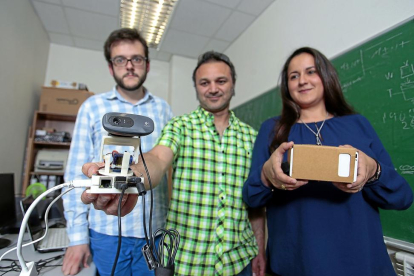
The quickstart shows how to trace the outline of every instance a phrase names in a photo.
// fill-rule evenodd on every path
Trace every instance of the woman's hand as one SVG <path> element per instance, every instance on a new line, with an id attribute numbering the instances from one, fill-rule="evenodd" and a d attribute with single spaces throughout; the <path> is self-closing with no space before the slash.
<path id="1" fill-rule="evenodd" d="M 357 178 L 355 182 L 351 183 L 333 183 L 337 188 L 345 192 L 350 193 L 356 193 L 361 191 L 367 182 L 376 172 L 377 164 L 375 160 L 367 155 L 363 152 L 357 149 L 358 153 L 358 161 Z M 341 147 L 354 148 L 349 145 L 339 146 Z"/>
<path id="2" fill-rule="evenodd" d="M 285 142 L 280 145 L 265 163 L 263 167 L 261 175 L 261 179 L 264 184 L 269 187 L 274 187 L 278 189 L 285 190 L 294 190 L 308 183 L 308 181 L 298 180 L 290 177 L 284 173 L 281 167 L 283 160 L 283 156 L 286 151 L 293 147 L 294 143 L 292 142 Z"/>

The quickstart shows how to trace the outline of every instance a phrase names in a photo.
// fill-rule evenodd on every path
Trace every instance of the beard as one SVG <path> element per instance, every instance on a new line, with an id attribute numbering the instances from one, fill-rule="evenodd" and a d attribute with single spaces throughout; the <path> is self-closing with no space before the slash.
<path id="1" fill-rule="evenodd" d="M 124 90 L 132 92 L 137 90 L 138 89 L 142 86 L 146 79 L 147 73 L 145 70 L 140 78 L 139 77 L 137 74 L 133 73 L 132 74 L 137 77 L 139 78 L 138 84 L 130 86 L 132 85 L 127 86 L 124 81 L 124 77 L 131 73 L 124 74 L 122 77 L 119 77 L 114 74 L 114 79 L 118 86 Z"/>

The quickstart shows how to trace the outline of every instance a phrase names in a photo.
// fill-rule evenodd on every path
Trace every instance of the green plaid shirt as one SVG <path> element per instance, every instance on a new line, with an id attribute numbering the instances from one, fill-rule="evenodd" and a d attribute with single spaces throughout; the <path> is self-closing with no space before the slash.
<path id="1" fill-rule="evenodd" d="M 247 207 L 242 199 L 242 188 L 250 170 L 252 149 L 257 132 L 248 125 L 242 122 L 231 112 L 229 125 L 221 138 L 215 128 L 213 115 L 200 107 L 189 114 L 173 118 L 164 128 L 157 144 L 171 148 L 174 154 L 173 191 L 167 221 L 167 229 L 175 229 L 179 232 L 181 237 L 179 249 L 175 261 L 175 275 L 237 275 L 258 254 L 257 244 L 248 217 Z"/>

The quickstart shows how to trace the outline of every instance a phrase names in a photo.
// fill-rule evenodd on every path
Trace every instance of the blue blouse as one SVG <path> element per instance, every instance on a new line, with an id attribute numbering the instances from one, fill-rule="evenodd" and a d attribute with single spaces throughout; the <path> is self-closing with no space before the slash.
<path id="1" fill-rule="evenodd" d="M 393 268 L 384 243 L 378 208 L 403 210 L 409 208 L 413 200 L 413 193 L 407 181 L 397 173 L 388 154 L 368 120 L 361 115 L 350 115 L 327 119 L 321 131 L 323 145 L 331 146 L 350 145 L 362 151 L 369 156 L 378 160 L 382 171 L 379 180 L 365 185 L 362 191 L 354 194 L 343 192 L 328 182 L 309 181 L 309 183 L 293 191 L 287 191 L 269 188 L 262 183 L 260 176 L 263 165 L 270 157 L 269 146 L 272 140 L 274 127 L 279 117 L 269 119 L 263 123 L 256 140 L 253 155 L 251 170 L 243 189 L 243 198 L 250 207 L 266 206 L 267 212 L 268 236 L 267 252 L 269 265 L 273 273 L 285 276 L 343 276 L 364 276 L 395 275 Z M 298 144 L 316 144 L 315 135 L 302 123 L 296 123 L 291 128 L 288 140 Z M 307 124 L 316 132 L 316 124 Z M 317 122 L 317 128 L 321 127 L 322 122 Z M 285 153 L 284 162 L 288 158 Z"/>

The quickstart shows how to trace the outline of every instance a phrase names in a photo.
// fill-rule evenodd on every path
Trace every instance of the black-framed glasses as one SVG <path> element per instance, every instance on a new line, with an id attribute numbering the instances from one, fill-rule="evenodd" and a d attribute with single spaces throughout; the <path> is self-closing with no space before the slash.
<path id="1" fill-rule="evenodd" d="M 135 55 L 137 56 L 134 56 L 129 59 L 128 59 L 125 57 L 121 56 L 117 56 L 111 59 L 112 62 L 114 66 L 121 67 L 122 67 L 126 66 L 129 61 L 130 61 L 133 66 L 143 66 L 147 59 L 148 58 L 139 55 Z"/>

